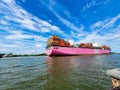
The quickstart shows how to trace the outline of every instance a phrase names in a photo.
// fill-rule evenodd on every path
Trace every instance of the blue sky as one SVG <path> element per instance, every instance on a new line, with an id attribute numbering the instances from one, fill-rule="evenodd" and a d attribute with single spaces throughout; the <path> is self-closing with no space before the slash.
<path id="1" fill-rule="evenodd" d="M 0 48 L 0 53 L 5 53 L 26 54 L 35 54 L 45 52 L 45 48 L 47 39 L 52 35 L 57 35 L 61 38 L 65 38 L 65 40 L 72 39 L 75 43 L 88 42 L 98 43 L 108 45 L 110 46 L 113 52 L 120 52 L 120 4 L 120 0 L 0 0 Z"/>

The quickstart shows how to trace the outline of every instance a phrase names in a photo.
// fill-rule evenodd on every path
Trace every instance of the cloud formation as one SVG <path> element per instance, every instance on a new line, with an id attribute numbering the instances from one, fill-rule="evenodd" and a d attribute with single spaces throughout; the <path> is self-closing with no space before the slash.
<path id="1" fill-rule="evenodd" d="M 102 10 L 101 9 L 100 5 L 102 5 L 102 7 L 108 7 L 108 11 L 111 10 L 108 6 L 109 5 L 110 6 L 109 2 L 110 0 L 105 1 L 103 0 L 98 2 L 97 0 L 86 1 L 80 2 L 79 1 L 75 3 L 76 2 L 69 1 L 66 5 L 66 1 L 48 0 L 41 0 L 37 2 L 38 6 L 36 5 L 34 10 L 30 9 L 29 13 L 25 6 L 26 4 L 27 6 L 26 2 L 30 5 L 30 0 L 24 0 L 20 1 L 12 0 L 2 0 L 0 4 L 0 41 L 0 45 L 2 48 L 0 53 L 12 53 L 10 52 L 17 53 L 40 53 L 45 52 L 45 48 L 47 39 L 52 35 L 56 34 L 60 37 L 67 39 L 73 39 L 73 41 L 77 43 L 86 42 L 95 42 L 103 44 L 106 44 L 111 46 L 113 51 L 119 52 L 120 50 L 118 46 L 120 46 L 120 13 L 117 13 L 113 15 L 112 13 L 105 13 L 106 11 Z M 39 13 L 45 17 L 43 18 L 38 15 L 40 14 L 33 14 L 33 12 L 37 12 L 38 13 L 37 11 L 41 11 Z M 92 11 L 99 10 L 95 13 L 87 12 L 87 10 L 94 10 Z M 113 6 L 112 10 L 116 11 L 117 11 Z M 103 15 L 100 14 L 101 11 L 104 11 Z M 84 2 L 84 6 L 80 6 L 83 4 Z M 44 10 L 40 8 L 40 7 L 44 8 Z M 95 6 L 95 9 L 91 8 Z M 28 8 L 31 8 L 30 7 L 28 4 Z M 73 6 L 73 3 L 76 4 Z M 49 16 L 51 17 L 53 18 L 49 18 Z"/>
<path id="2" fill-rule="evenodd" d="M 10 41 L 14 43 L 14 42 L 18 41 L 23 43 L 21 47 L 21 48 L 24 52 L 26 46 L 25 46 L 27 42 L 29 45 L 29 40 L 33 39 L 34 44 L 35 48 L 37 46 L 38 48 L 38 44 L 44 42 L 44 44 L 47 40 L 47 37 L 42 36 L 42 33 L 49 33 L 53 31 L 53 32 L 57 32 L 63 34 L 64 34 L 64 32 L 60 30 L 60 28 L 56 26 L 51 24 L 48 22 L 38 18 L 29 13 L 20 6 L 13 0 L 2 0 L 2 3 L 0 3 L 0 7 L 1 17 L 0 16 L 1 23 L 0 21 L 1 25 L 0 24 L 1 28 L 0 29 L 4 32 L 0 32 L 2 33 L 1 38 L 2 36 L 1 41 L 2 41 L 1 46 L 4 48 L 0 51 L 2 52 L 6 52 L 6 50 L 9 54 L 10 49 L 9 47 L 13 48 L 14 47 L 19 47 L 19 45 L 18 44 L 14 44 L 14 45 L 10 43 L 9 44 L 8 42 L 10 42 Z M 30 44 L 32 46 L 26 50 L 30 50 L 33 46 L 34 45 Z M 39 51 L 37 50 L 33 50 L 37 53 Z M 35 32 L 33 33 L 31 33 L 28 31 L 32 31 Z M 36 35 L 34 33 L 40 33 L 38 34 L 40 35 Z M 20 52 L 17 49 L 16 53 Z M 6 32 L 6 33 L 4 36 L 3 33 L 4 33 Z M 45 45 L 41 45 L 41 47 L 43 46 Z M 26 40 L 28 41 L 23 41 Z M 7 44 L 5 43 L 7 42 Z"/>
<path id="3" fill-rule="evenodd" d="M 91 31 L 90 33 L 86 35 L 86 37 L 79 41 L 82 42 L 90 42 L 97 43 L 106 44 L 110 45 L 113 51 L 115 51 L 119 52 L 119 49 L 118 49 L 120 45 L 120 43 L 117 41 L 120 41 L 120 25 L 116 25 L 116 22 L 120 20 L 120 14 L 117 15 L 117 16 L 107 19 L 106 19 L 102 21 L 98 21 L 90 26 Z M 117 48 L 112 48 L 115 47 Z"/>

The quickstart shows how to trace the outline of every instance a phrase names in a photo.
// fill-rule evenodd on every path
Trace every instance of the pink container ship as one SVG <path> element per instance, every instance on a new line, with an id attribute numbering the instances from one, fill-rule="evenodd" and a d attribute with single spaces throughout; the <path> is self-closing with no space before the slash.
<path id="1" fill-rule="evenodd" d="M 105 46 L 104 44 L 104 46 L 96 45 L 98 44 L 86 43 L 87 44 L 83 43 L 79 44 L 74 45 L 76 44 L 71 45 L 70 42 L 66 42 L 64 39 L 60 39 L 56 36 L 53 36 L 49 38 L 47 42 L 46 50 L 46 54 L 49 56 L 53 56 L 66 55 L 77 55 L 92 54 L 109 54 L 110 52 L 111 51 L 109 46 Z"/>

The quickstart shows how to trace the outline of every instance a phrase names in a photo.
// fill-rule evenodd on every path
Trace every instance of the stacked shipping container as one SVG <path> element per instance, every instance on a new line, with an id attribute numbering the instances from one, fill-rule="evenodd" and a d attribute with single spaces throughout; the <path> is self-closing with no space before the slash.
<path id="1" fill-rule="evenodd" d="M 70 47 L 70 43 L 65 41 L 64 39 L 59 39 L 58 36 L 51 36 L 49 40 L 48 38 L 47 45 L 46 49 L 47 48 L 51 46 L 57 46 L 66 47 Z"/>
<path id="2" fill-rule="evenodd" d="M 69 44 L 71 43 L 65 41 L 64 39 L 61 39 L 57 36 L 52 36 L 48 39 L 47 43 L 46 47 L 47 45 L 46 49 L 47 48 L 51 46 L 55 46 L 66 47 L 71 47 L 73 46 Z M 103 45 L 105 46 L 101 46 L 95 43 L 82 43 L 77 45 L 79 46 L 77 47 L 81 48 L 85 48 L 98 49 L 110 50 L 110 47 L 108 46 Z"/>

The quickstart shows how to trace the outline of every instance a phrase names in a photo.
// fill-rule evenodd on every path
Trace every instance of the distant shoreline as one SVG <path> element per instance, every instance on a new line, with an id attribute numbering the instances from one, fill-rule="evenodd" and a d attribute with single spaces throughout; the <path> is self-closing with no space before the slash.
<path id="1" fill-rule="evenodd" d="M 120 54 L 120 52 L 110 52 L 110 54 Z"/>
<path id="2" fill-rule="evenodd" d="M 46 56 L 46 54 L 44 53 L 40 53 L 42 54 L 22 54 L 24 55 L 20 54 L 10 54 L 4 56 L 6 57 L 17 57 L 30 56 Z"/>

